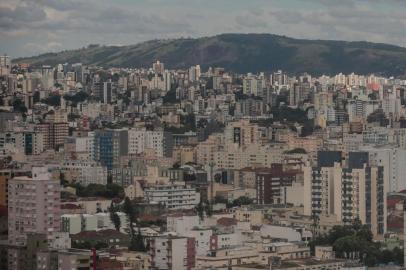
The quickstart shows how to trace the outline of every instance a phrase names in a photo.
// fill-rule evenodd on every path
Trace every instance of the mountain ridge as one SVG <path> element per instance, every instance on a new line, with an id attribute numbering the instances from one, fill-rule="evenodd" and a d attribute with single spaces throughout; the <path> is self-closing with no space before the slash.
<path id="1" fill-rule="evenodd" d="M 53 65 L 66 62 L 73 63 L 80 62 L 87 65 L 96 65 L 106 67 L 126 67 L 137 68 L 150 66 L 154 61 L 159 60 L 169 68 L 178 69 L 184 69 L 199 63 L 206 70 L 209 66 L 218 67 L 223 67 L 228 70 L 241 73 L 262 71 L 269 72 L 281 69 L 293 74 L 306 72 L 317 75 L 326 74 L 348 73 L 367 74 L 372 73 L 397 76 L 406 74 L 406 48 L 383 43 L 375 43 L 364 41 L 347 41 L 296 39 L 284 36 L 269 34 L 222 34 L 214 36 L 195 38 L 165 39 L 156 39 L 132 45 L 117 46 L 93 45 L 84 48 L 53 53 L 47 53 L 36 56 L 13 59 L 13 63 L 28 63 L 35 66 L 48 64 Z"/>

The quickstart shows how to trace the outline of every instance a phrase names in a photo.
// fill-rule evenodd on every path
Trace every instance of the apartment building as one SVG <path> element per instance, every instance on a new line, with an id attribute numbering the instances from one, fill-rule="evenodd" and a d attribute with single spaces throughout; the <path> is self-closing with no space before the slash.
<path id="1" fill-rule="evenodd" d="M 9 181 L 9 195 L 8 208 L 9 218 L 8 222 L 9 226 L 8 242 L 12 245 L 25 245 L 27 234 L 32 233 L 46 233 L 47 239 L 52 240 L 55 233 L 60 231 L 60 185 L 59 180 L 53 180 L 45 167 L 34 167 L 32 170 L 32 177 L 15 177 Z"/>
<path id="2" fill-rule="evenodd" d="M 304 168 L 304 187 L 305 193 L 312 195 L 305 198 L 304 209 L 305 215 L 328 216 L 335 215 L 338 222 L 342 222 L 345 224 L 350 224 L 356 219 L 360 219 L 363 224 L 369 225 L 374 235 L 383 235 L 386 231 L 386 196 L 389 187 L 384 177 L 384 167 L 380 166 L 371 166 L 367 152 L 350 152 L 347 164 L 342 161 L 340 152 L 323 151 L 319 153 L 318 166 L 312 168 L 308 167 Z"/>
<path id="3" fill-rule="evenodd" d="M 195 265 L 195 257 L 196 255 L 195 242 L 194 238 L 185 237 L 163 236 L 153 238 L 150 242 L 150 248 L 149 253 L 151 256 L 151 269 L 168 270 L 189 270 L 194 269 Z"/>
<path id="4" fill-rule="evenodd" d="M 200 193 L 197 192 L 196 189 L 182 183 L 174 183 L 166 185 L 157 185 L 146 187 L 144 190 L 144 196 L 146 200 L 150 203 L 158 203 L 163 205 L 169 209 L 193 209 L 200 201 Z"/>

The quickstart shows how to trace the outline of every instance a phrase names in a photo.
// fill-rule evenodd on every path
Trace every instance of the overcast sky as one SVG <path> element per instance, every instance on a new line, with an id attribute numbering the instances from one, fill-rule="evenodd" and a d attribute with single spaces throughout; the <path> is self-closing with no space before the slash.
<path id="1" fill-rule="evenodd" d="M 35 55 L 40 53 L 78 48 L 91 44 L 122 45 L 133 44 L 150 39 L 206 36 L 224 33 L 269 33 L 280 34 L 298 38 L 348 40 L 365 40 L 406 46 L 406 0 L 0 0 L 0 55 L 5 53 L 14 57 Z"/>

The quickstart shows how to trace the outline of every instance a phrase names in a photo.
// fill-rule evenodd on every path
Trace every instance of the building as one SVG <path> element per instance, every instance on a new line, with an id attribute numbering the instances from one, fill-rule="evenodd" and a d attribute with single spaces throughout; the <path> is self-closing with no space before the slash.
<path id="1" fill-rule="evenodd" d="M 54 122 L 50 123 L 44 123 L 35 125 L 35 132 L 42 133 L 43 139 L 43 145 L 44 149 L 54 149 L 58 147 L 63 145 L 65 141 L 69 134 L 69 127 L 67 122 L 59 122 L 52 123 Z"/>
<path id="2" fill-rule="evenodd" d="M 119 167 L 120 163 L 120 157 L 128 154 L 128 130 L 99 130 L 94 132 L 94 140 L 95 160 L 101 163 L 101 165 L 107 167 L 108 171 L 111 171 L 114 167 Z"/>
<path id="3" fill-rule="evenodd" d="M 163 236 L 153 238 L 150 242 L 150 248 L 149 253 L 151 256 L 151 269 L 168 270 L 189 270 L 194 269 L 195 265 L 195 257 L 196 255 L 195 242 L 194 238 L 183 237 Z"/>
<path id="4" fill-rule="evenodd" d="M 292 186 L 296 179 L 298 172 L 294 171 L 284 171 L 282 165 L 283 164 L 275 164 L 269 169 L 258 169 L 256 173 L 256 200 L 258 204 L 284 204 L 286 196 L 284 193 L 284 188 Z"/>
<path id="5" fill-rule="evenodd" d="M 11 170 L 1 170 L 0 173 L 0 205 L 5 206 L 9 205 L 8 204 L 8 184 L 10 180 L 13 176 Z"/>
<path id="6" fill-rule="evenodd" d="M 328 216 L 332 215 L 336 216 L 338 222 L 342 222 L 345 224 L 351 224 L 355 219 L 359 219 L 363 224 L 369 225 L 371 230 L 375 236 L 382 235 L 386 232 L 386 220 L 387 216 L 386 203 L 386 195 L 388 191 L 388 183 L 385 183 L 384 170 L 383 166 L 376 166 L 370 165 L 368 154 L 367 152 L 350 152 L 347 164 L 341 161 L 341 152 L 321 151 L 319 154 L 318 166 L 313 168 L 307 167 L 304 168 L 304 188 L 305 194 L 310 194 L 310 196 L 305 196 L 304 211 L 305 215 L 314 216 Z"/>
<path id="7" fill-rule="evenodd" d="M 156 185 L 147 187 L 144 189 L 145 199 L 150 203 L 158 203 L 163 205 L 169 209 L 193 209 L 200 201 L 200 193 L 197 192 L 196 189 L 182 183 L 175 183 L 170 184 L 166 185 Z"/>
<path id="8" fill-rule="evenodd" d="M 389 184 L 389 192 L 397 192 L 406 189 L 406 180 L 404 176 L 406 175 L 406 166 L 404 166 L 404 162 L 406 159 L 406 150 L 391 146 L 368 146 L 366 147 L 361 147 L 362 150 L 369 153 L 369 158 L 372 164 L 376 166 L 381 166 L 385 168 L 385 176 Z"/>
<path id="9" fill-rule="evenodd" d="M 251 74 L 247 74 L 249 75 L 243 79 L 243 93 L 247 95 L 262 96 L 265 88 L 265 80 L 262 74 L 259 76 L 255 76 Z"/>
<path id="10" fill-rule="evenodd" d="M 173 138 L 171 133 L 162 131 L 150 131 L 145 129 L 141 130 L 130 129 L 128 132 L 128 154 L 139 154 L 143 153 L 148 149 L 152 149 L 157 157 L 172 157 L 173 142 Z"/>
<path id="11" fill-rule="evenodd" d="M 79 183 L 84 186 L 91 184 L 96 184 L 107 185 L 107 167 L 104 167 L 95 161 L 89 160 L 64 160 L 61 166 L 61 171 L 64 176 L 64 180 L 73 183 Z"/>
<path id="12" fill-rule="evenodd" d="M 74 269 L 89 270 L 93 270 L 93 261 L 92 254 L 90 250 L 67 249 L 65 250 L 57 250 L 39 251 L 37 254 L 37 261 L 36 263 L 37 269 L 47 269 L 70 270 Z"/>
<path id="13" fill-rule="evenodd" d="M 25 245 L 28 233 L 41 233 L 45 234 L 48 240 L 52 240 L 56 233 L 60 231 L 60 181 L 52 178 L 46 167 L 34 167 L 32 170 L 32 177 L 15 177 L 9 181 L 8 190 L 9 188 L 9 196 L 8 209 L 9 217 L 8 222 L 9 226 L 8 241 L 10 245 Z"/>

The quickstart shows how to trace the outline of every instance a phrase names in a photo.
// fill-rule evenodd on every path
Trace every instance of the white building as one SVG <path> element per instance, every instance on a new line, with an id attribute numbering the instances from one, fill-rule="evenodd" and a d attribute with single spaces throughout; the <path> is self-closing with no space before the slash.
<path id="1" fill-rule="evenodd" d="M 167 230 L 168 232 L 183 233 L 190 231 L 194 228 L 199 226 L 200 225 L 200 221 L 198 216 L 196 215 L 168 215 L 166 221 L 167 219 Z"/>
<path id="2" fill-rule="evenodd" d="M 150 253 L 152 261 L 152 269 L 171 270 L 171 269 L 182 270 L 192 269 L 195 265 L 194 264 L 196 253 L 195 248 L 195 242 L 193 238 L 182 237 L 164 236 L 156 237 L 150 242 Z"/>
<path id="3" fill-rule="evenodd" d="M 397 192 L 406 189 L 406 162 L 406 150 L 395 147 L 387 146 L 381 147 L 363 147 L 362 150 L 369 152 L 369 158 L 372 164 L 376 166 L 383 166 L 384 168 L 385 177 L 387 178 L 387 183 L 389 183 L 389 192 Z"/>
<path id="4" fill-rule="evenodd" d="M 85 214 L 81 215 L 81 226 L 82 231 L 93 231 L 97 230 L 98 226 L 97 228 L 98 223 L 97 222 L 97 216 L 89 214 Z"/>
<path id="5" fill-rule="evenodd" d="M 150 203 L 158 203 L 163 204 L 166 208 L 173 209 L 193 209 L 200 201 L 200 193 L 196 191 L 196 189 L 186 185 L 183 183 L 172 183 L 174 184 L 164 185 L 151 186 L 144 189 L 145 199 Z"/>
<path id="6" fill-rule="evenodd" d="M 167 133 L 163 131 L 150 131 L 143 129 L 129 129 L 128 132 L 128 154 L 137 154 L 144 153 L 148 149 L 152 149 L 158 157 L 168 156 L 171 152 L 172 145 L 171 136 Z"/>
<path id="7" fill-rule="evenodd" d="M 98 184 L 107 185 L 107 167 L 104 167 L 95 161 L 87 160 L 89 161 L 81 160 L 66 160 L 62 163 L 61 170 L 64 174 L 67 181 L 72 182 L 79 183 L 85 186 L 92 184 Z"/>
<path id="8" fill-rule="evenodd" d="M 76 234 L 82 231 L 81 222 L 81 215 L 77 214 L 65 214 L 61 216 L 62 231 L 71 234 Z"/>

